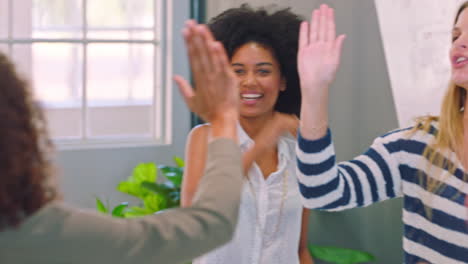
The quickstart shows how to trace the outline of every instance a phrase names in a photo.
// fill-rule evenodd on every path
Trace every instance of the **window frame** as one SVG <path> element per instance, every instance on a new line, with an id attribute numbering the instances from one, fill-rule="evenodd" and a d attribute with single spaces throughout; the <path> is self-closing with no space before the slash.
<path id="1" fill-rule="evenodd" d="M 82 125 L 80 139 L 53 139 L 60 150 L 75 149 L 102 148 L 131 147 L 167 145 L 172 144 L 172 122 L 174 117 L 172 113 L 173 101 L 172 87 L 173 43 L 173 0 L 152 0 L 154 4 L 153 8 L 154 22 L 153 30 L 154 38 L 147 40 L 125 39 L 92 39 L 87 37 L 89 29 L 87 22 L 87 7 L 88 0 L 81 0 L 82 8 L 83 32 L 81 38 L 50 39 L 46 38 L 19 38 L 14 36 L 15 17 L 23 18 L 28 17 L 32 20 L 32 0 L 0 0 L 6 3 L 8 7 L 7 14 L 8 24 L 6 37 L 0 36 L 0 45 L 7 45 L 7 54 L 12 55 L 15 44 L 54 43 L 80 44 L 82 48 L 83 63 L 82 68 L 83 87 L 81 97 L 81 107 L 76 107 L 81 110 L 81 119 Z M 151 117 L 153 125 L 151 129 L 151 137 L 128 136 L 124 137 L 118 136 L 88 137 L 87 129 L 90 109 L 87 97 L 87 75 L 88 45 L 93 43 L 152 44 L 154 49 L 153 58 L 153 96 L 151 106 L 152 110 Z M 134 103 L 116 102 L 117 105 L 126 106 L 134 105 Z M 14 8 L 13 4 L 23 7 L 25 3 L 29 3 L 29 8 Z M 16 10 L 24 13 L 22 15 L 14 14 Z M 70 108 L 69 105 L 62 108 Z M 28 58 L 31 60 L 32 54 Z M 27 16 L 23 15 L 29 13 Z"/>

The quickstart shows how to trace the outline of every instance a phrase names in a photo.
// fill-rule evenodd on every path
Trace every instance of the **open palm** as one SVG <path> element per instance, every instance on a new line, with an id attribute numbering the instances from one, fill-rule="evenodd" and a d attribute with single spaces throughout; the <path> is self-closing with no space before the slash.
<path id="1" fill-rule="evenodd" d="M 298 59 L 298 69 L 300 77 L 302 92 L 306 97 L 310 90 L 319 87 L 328 87 L 333 80 L 339 64 L 340 60 L 342 45 L 346 35 L 336 36 L 334 17 L 334 10 L 326 5 L 322 5 L 319 9 L 314 10 L 312 14 L 311 22 L 303 22 L 300 29 Z"/>

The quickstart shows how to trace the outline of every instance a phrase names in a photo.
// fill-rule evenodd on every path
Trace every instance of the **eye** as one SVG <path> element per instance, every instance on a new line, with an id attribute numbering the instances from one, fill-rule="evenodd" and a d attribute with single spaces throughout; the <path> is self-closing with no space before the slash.
<path id="1" fill-rule="evenodd" d="M 452 42 L 456 41 L 459 37 L 459 35 L 453 35 L 452 38 Z"/>
<path id="2" fill-rule="evenodd" d="M 270 74 L 271 72 L 271 70 L 267 69 L 260 69 L 256 72 L 258 72 L 260 76 L 266 76 Z"/>
<path id="3" fill-rule="evenodd" d="M 234 69 L 235 74 L 240 75 L 241 75 L 245 74 L 245 70 L 240 68 L 236 68 L 238 69 Z"/>

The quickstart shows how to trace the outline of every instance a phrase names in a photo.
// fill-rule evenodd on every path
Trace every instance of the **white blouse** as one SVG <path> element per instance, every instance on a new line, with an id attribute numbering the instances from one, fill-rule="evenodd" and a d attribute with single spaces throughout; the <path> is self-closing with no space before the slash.
<path id="1" fill-rule="evenodd" d="M 265 180 L 258 165 L 254 162 L 248 174 L 250 182 L 245 179 L 238 218 L 238 224 L 232 241 L 196 259 L 193 264 L 299 264 L 299 258 L 298 254 L 300 238 L 302 217 L 302 205 L 296 176 L 295 163 L 295 147 L 296 141 L 291 137 L 282 136 L 278 142 L 278 169 Z M 254 142 L 239 125 L 238 130 L 239 140 L 242 152 L 246 152 Z"/>

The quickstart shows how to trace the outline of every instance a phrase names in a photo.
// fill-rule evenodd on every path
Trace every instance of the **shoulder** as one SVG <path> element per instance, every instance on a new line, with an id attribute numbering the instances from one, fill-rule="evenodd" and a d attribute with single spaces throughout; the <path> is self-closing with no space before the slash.
<path id="1" fill-rule="evenodd" d="M 439 123 L 437 118 L 433 117 L 423 117 L 425 118 L 420 118 L 416 120 L 415 124 L 411 126 L 403 128 L 396 129 L 386 133 L 380 136 L 379 138 L 384 141 L 388 142 L 400 140 L 430 141 L 431 139 L 435 138 L 438 132 Z"/>
<path id="2" fill-rule="evenodd" d="M 438 122 L 439 121 L 435 120 L 426 119 L 417 121 L 414 125 L 409 127 L 397 129 L 384 134 L 376 139 L 374 142 L 375 143 L 383 145 L 390 153 L 403 151 L 407 152 L 418 153 L 422 153 L 426 147 L 434 141 L 438 131 Z"/>
<path id="3" fill-rule="evenodd" d="M 190 132 L 188 136 L 189 140 L 207 140 L 210 133 L 211 127 L 212 126 L 208 123 L 204 124 L 203 124 L 195 126 Z"/>

